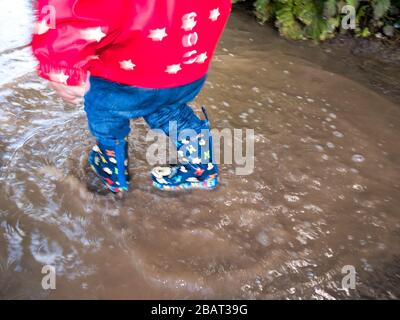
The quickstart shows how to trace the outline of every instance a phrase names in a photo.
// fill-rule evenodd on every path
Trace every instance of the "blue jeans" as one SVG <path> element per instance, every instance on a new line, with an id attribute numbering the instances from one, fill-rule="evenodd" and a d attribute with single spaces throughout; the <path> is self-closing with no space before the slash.
<path id="1" fill-rule="evenodd" d="M 156 89 L 135 87 L 116 83 L 97 77 L 90 77 L 90 89 L 85 96 L 85 110 L 87 114 L 89 129 L 96 139 L 106 145 L 113 145 L 115 141 L 124 139 L 130 133 L 130 119 L 143 117 L 150 127 L 150 128 L 163 130 L 167 135 L 169 128 L 169 121 L 176 121 L 176 128 L 178 132 L 185 129 L 189 129 L 198 130 L 202 125 L 202 121 L 196 116 L 191 108 L 186 104 L 195 98 L 201 90 L 206 80 L 206 75 L 204 77 L 187 85 L 171 88 Z"/>

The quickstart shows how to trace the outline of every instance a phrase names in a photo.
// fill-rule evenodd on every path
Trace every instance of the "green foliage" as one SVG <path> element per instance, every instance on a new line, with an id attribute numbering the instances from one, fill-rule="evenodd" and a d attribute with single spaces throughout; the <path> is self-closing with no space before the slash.
<path id="1" fill-rule="evenodd" d="M 382 32 L 388 36 L 392 36 L 400 27 L 400 0 L 233 0 L 233 3 L 244 1 L 253 1 L 255 10 L 254 11 L 260 23 L 265 23 L 272 20 L 282 35 L 288 38 L 297 40 L 304 39 L 312 39 L 318 41 L 322 41 L 334 37 L 338 31 L 345 32 L 353 32 L 355 35 L 365 37 L 375 33 Z M 341 23 L 345 15 L 341 10 L 346 4 L 354 7 L 356 14 L 355 18 L 356 26 L 355 30 L 342 30 Z"/>
<path id="2" fill-rule="evenodd" d="M 374 19 L 377 20 L 381 19 L 388 11 L 391 5 L 391 1 L 389 0 L 376 0 L 372 2 L 372 4 L 374 15 Z"/>

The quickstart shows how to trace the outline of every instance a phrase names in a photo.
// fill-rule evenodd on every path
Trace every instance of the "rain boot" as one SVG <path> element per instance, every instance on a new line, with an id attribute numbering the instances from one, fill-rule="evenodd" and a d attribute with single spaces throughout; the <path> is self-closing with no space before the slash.
<path id="1" fill-rule="evenodd" d="M 129 178 L 128 167 L 128 144 L 125 138 L 124 140 L 117 140 L 111 145 L 106 145 L 98 141 L 96 145 L 92 149 L 89 154 L 89 164 L 97 176 L 106 187 L 114 193 L 118 193 L 124 191 L 128 191 Z"/>
<path id="2" fill-rule="evenodd" d="M 152 169 L 151 176 L 154 185 L 157 189 L 172 191 L 190 189 L 213 189 L 217 187 L 218 183 L 218 168 L 213 158 L 212 145 L 212 137 L 210 131 L 210 126 L 204 106 L 202 109 L 206 119 L 202 121 L 202 125 L 200 129 L 194 132 L 190 137 L 185 135 L 179 134 L 175 142 L 178 152 L 178 164 L 167 166 L 159 166 Z"/>

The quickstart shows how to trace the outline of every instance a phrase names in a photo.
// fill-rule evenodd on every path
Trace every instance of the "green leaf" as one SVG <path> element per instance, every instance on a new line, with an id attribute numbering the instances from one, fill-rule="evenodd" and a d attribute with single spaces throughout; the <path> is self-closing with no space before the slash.
<path id="1" fill-rule="evenodd" d="M 270 0 L 257 0 L 254 4 L 255 10 L 255 14 L 258 19 L 261 23 L 264 23 L 269 20 L 272 16 L 272 8 L 270 4 Z"/>
<path id="2" fill-rule="evenodd" d="M 360 34 L 362 37 L 367 37 L 371 35 L 371 34 L 368 27 L 367 27 L 363 29 Z"/>
<path id="3" fill-rule="evenodd" d="M 324 15 L 326 18 L 330 18 L 335 16 L 337 13 L 337 1 L 335 0 L 327 0 L 325 4 L 324 5 Z"/>
<path id="4" fill-rule="evenodd" d="M 388 11 L 391 5 L 391 1 L 389 0 L 374 0 L 372 5 L 374 10 L 374 19 L 377 20 L 378 20 L 384 16 Z"/>
<path id="5" fill-rule="evenodd" d="M 347 5 L 350 5 L 357 9 L 359 4 L 359 0 L 346 0 Z"/>

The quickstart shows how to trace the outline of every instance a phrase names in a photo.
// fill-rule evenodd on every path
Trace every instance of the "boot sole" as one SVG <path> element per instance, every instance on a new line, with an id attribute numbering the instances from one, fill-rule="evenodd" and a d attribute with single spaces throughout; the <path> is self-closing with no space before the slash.
<path id="1" fill-rule="evenodd" d="M 159 183 L 155 181 L 153 181 L 153 186 L 160 190 L 167 191 L 176 191 L 187 190 L 196 189 L 211 190 L 215 189 L 218 185 L 218 178 L 214 177 L 216 178 L 214 178 L 199 182 L 187 182 L 177 185 L 164 185 Z"/>

